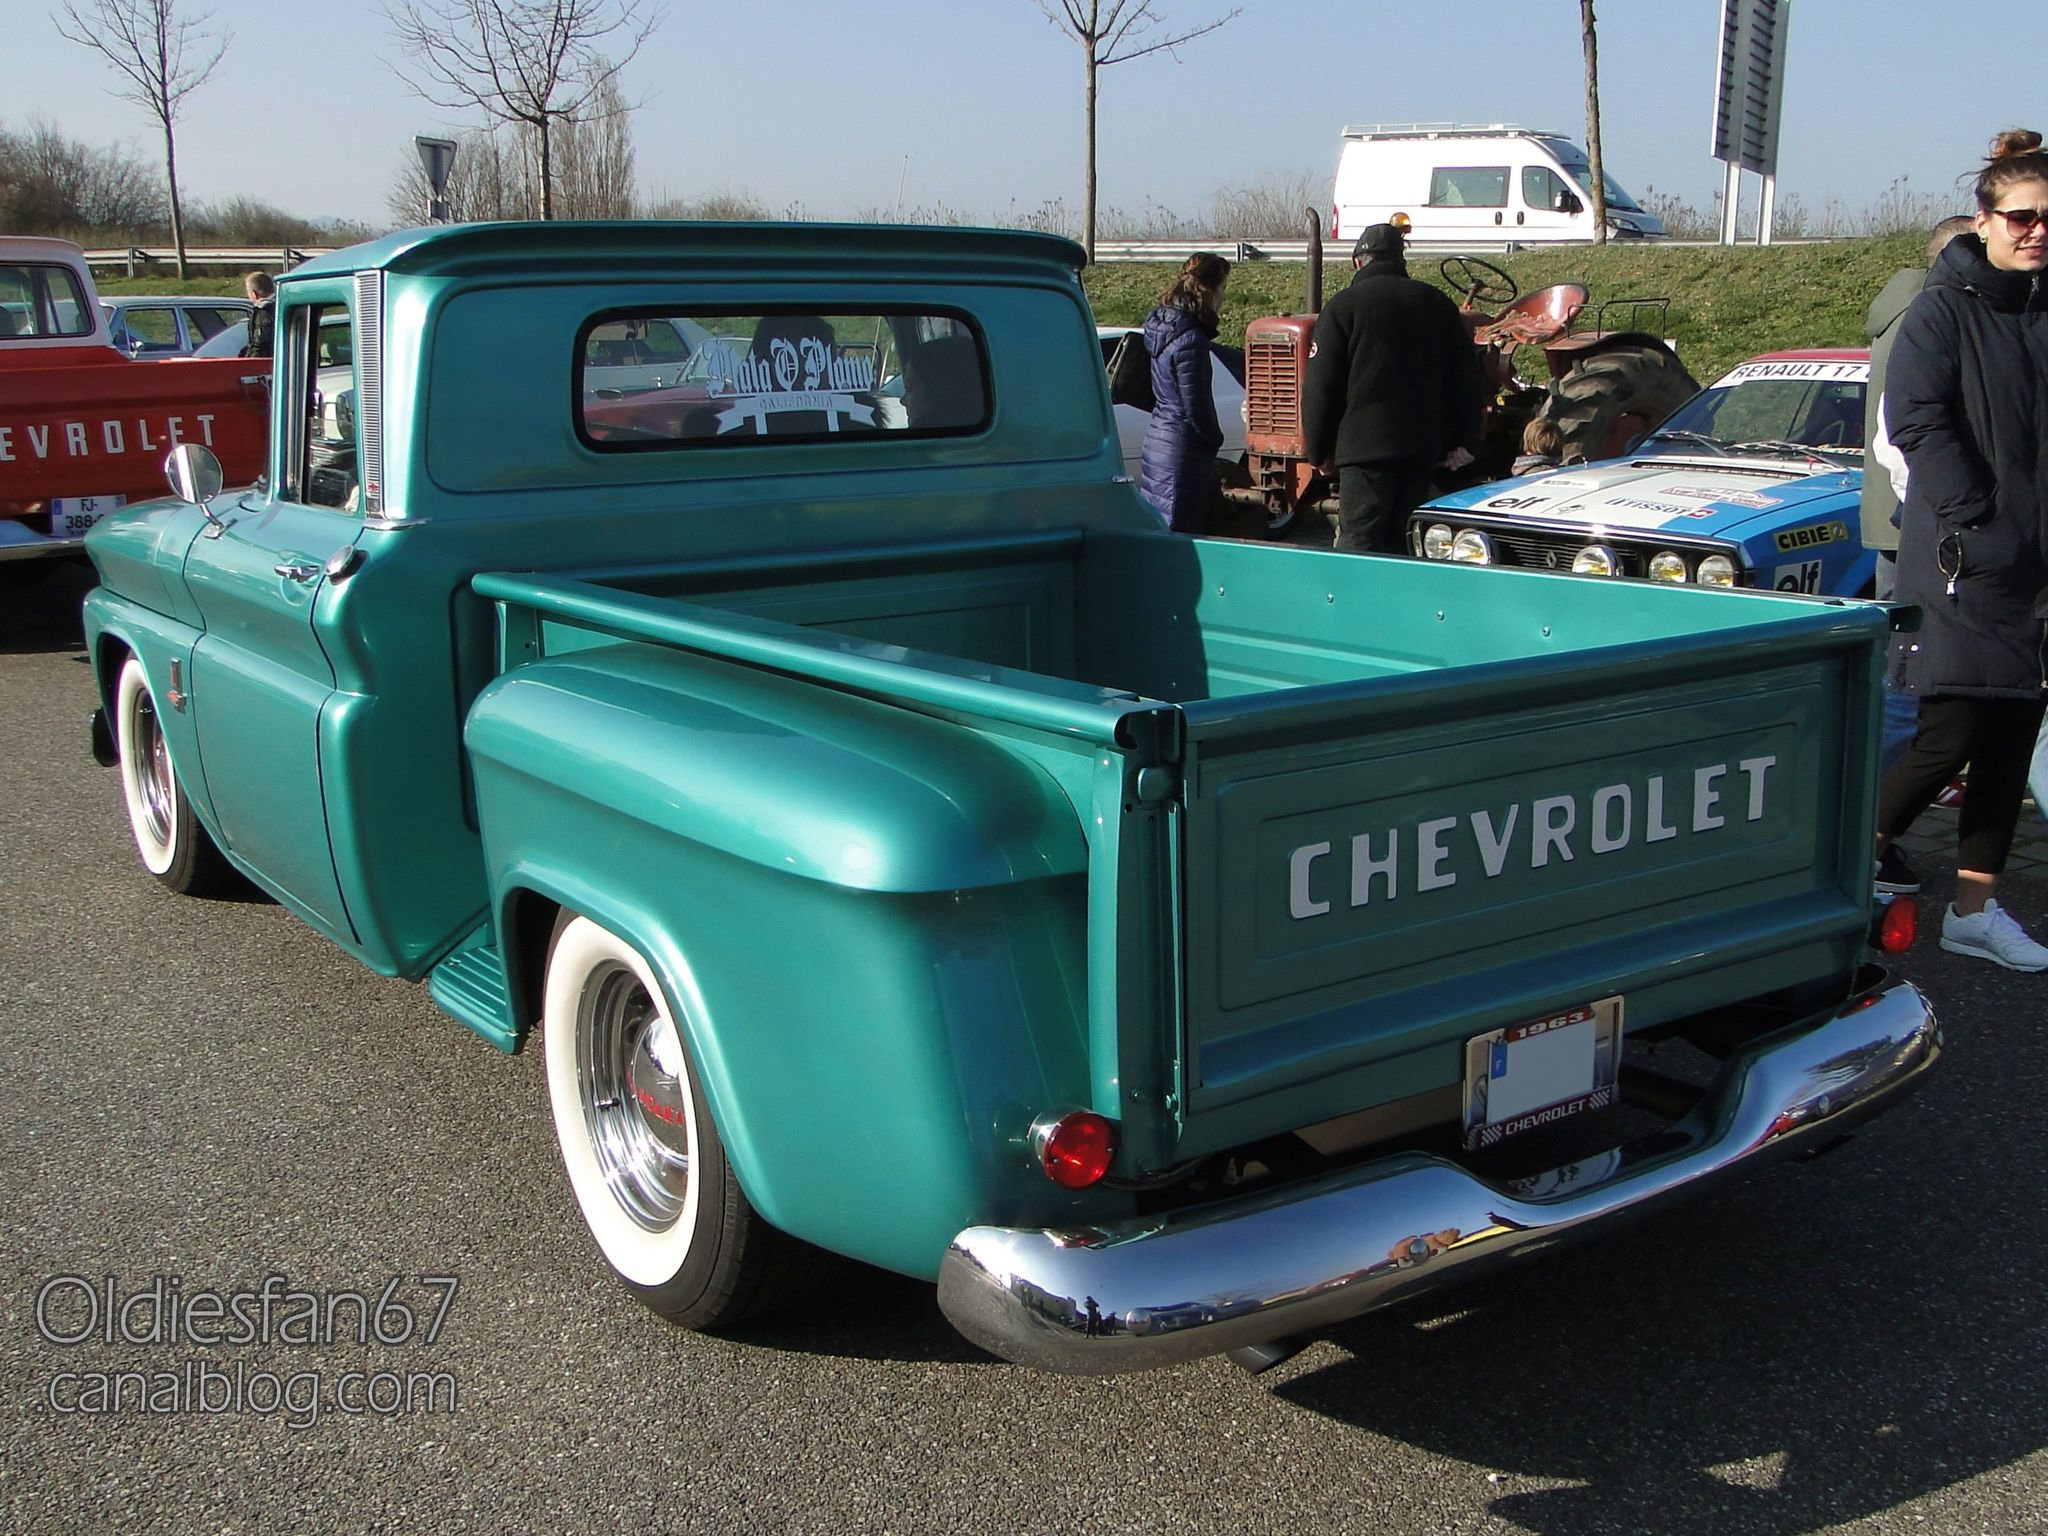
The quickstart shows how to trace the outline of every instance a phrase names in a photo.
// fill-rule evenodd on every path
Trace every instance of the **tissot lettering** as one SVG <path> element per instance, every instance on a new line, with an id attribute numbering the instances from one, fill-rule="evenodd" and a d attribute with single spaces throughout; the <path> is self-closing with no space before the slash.
<path id="1" fill-rule="evenodd" d="M 1764 820 L 1770 805 L 1777 754 L 1762 754 L 1684 771 L 1601 785 L 1587 792 L 1534 796 L 1516 803 L 1369 827 L 1293 847 L 1287 853 L 1289 915 L 1298 922 L 1332 913 L 1340 898 L 1353 909 L 1449 889 L 1468 873 L 1494 880 L 1510 870 L 1540 870 L 1618 852 L 1637 845 L 1724 834 L 1732 827 Z M 1344 867 L 1332 855 L 1349 842 L 1348 889 L 1339 885 Z"/>

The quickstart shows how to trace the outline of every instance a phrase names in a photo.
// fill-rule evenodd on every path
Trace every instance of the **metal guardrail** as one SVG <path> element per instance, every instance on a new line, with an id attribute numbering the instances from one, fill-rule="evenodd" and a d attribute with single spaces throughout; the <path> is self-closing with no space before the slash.
<path id="1" fill-rule="evenodd" d="M 222 267 L 278 266 L 287 269 L 334 249 L 330 247 L 300 246 L 186 247 L 187 265 Z M 122 267 L 128 277 L 147 275 L 163 264 L 175 267 L 178 252 L 174 246 L 144 247 L 88 248 L 83 253 L 89 268 Z"/>

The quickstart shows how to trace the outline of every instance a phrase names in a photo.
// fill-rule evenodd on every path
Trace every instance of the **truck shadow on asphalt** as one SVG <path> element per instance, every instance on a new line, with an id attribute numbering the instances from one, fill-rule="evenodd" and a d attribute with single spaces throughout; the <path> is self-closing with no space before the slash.
<path id="1" fill-rule="evenodd" d="M 2048 1246 L 2038 1201 L 2048 1117 L 2031 1088 L 2048 1067 L 2038 979 L 1945 955 L 1925 935 L 1904 969 L 1944 1010 L 1948 1057 L 1923 1092 L 1824 1158 L 1770 1169 L 1703 1202 L 1409 1308 L 1360 1319 L 1329 1336 L 1353 1358 L 1307 1369 L 1273 1388 L 1280 1399 L 1445 1457 L 1499 1471 L 1505 1487 L 1490 1512 L 1543 1536 L 1615 1531 L 1803 1533 L 1880 1513 L 2014 1463 L 2048 1446 L 2048 1332 L 2036 1300 Z M 2031 921 L 2043 910 L 2039 886 L 2014 880 L 2014 906 Z M 1931 880 L 1923 915 L 1947 898 Z M 1982 1489 L 1969 1507 L 1989 1519 Z"/>

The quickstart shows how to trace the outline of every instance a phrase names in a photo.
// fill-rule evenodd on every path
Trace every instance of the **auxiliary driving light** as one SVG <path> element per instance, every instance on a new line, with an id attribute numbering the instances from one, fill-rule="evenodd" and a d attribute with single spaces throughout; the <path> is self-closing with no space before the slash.
<path id="1" fill-rule="evenodd" d="M 1683 583 L 1689 578 L 1684 559 L 1674 551 L 1665 550 L 1655 553 L 1648 562 L 1647 573 L 1652 581 L 1666 583 Z"/>
<path id="2" fill-rule="evenodd" d="M 1474 529 L 1465 529 L 1457 532 L 1451 544 L 1449 558 L 1452 562 L 1488 565 L 1493 562 L 1493 553 L 1490 541 L 1484 533 Z"/>
<path id="3" fill-rule="evenodd" d="M 1619 574 L 1620 564 L 1615 551 L 1607 546 L 1595 544 L 1587 546 L 1578 552 L 1571 567 L 1573 574 L 1607 577 Z"/>
<path id="4" fill-rule="evenodd" d="M 1733 562 L 1724 555 L 1709 555 L 1701 561 L 1695 580 L 1702 585 L 1721 587 L 1733 587 L 1736 583 L 1736 569 Z"/>
<path id="5" fill-rule="evenodd" d="M 1422 551 L 1426 558 L 1434 560 L 1444 560 L 1451 557 L 1454 537 L 1453 529 L 1444 524 L 1430 524 L 1424 531 L 1422 541 Z"/>
<path id="6" fill-rule="evenodd" d="M 1033 1143 L 1046 1177 L 1067 1190 L 1092 1186 L 1106 1175 L 1114 1155 L 1116 1134 L 1113 1122 L 1091 1111 L 1074 1111 L 1053 1122 L 1040 1122 L 1033 1130 Z"/>

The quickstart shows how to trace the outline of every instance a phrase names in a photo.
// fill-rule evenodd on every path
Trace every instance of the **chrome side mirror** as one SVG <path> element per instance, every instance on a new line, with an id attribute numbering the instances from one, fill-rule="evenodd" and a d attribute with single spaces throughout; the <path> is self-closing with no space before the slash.
<path id="1" fill-rule="evenodd" d="M 171 491 L 180 500 L 199 507 L 209 523 L 208 536 L 216 537 L 227 526 L 212 510 L 210 502 L 223 488 L 223 472 L 217 457 L 207 447 L 190 443 L 179 443 L 164 459 L 164 472 Z"/>

